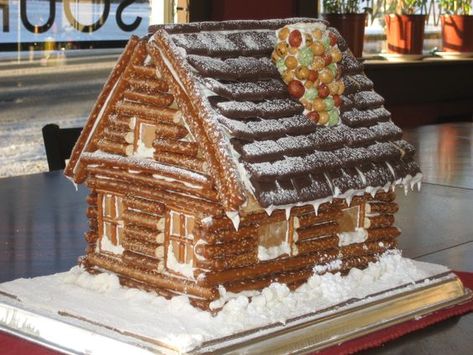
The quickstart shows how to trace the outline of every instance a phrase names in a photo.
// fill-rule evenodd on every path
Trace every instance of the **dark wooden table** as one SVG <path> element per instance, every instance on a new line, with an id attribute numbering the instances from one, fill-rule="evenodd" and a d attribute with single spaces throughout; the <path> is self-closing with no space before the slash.
<path id="1" fill-rule="evenodd" d="M 456 270 L 473 272 L 473 123 L 460 123 L 435 126 L 427 126 L 407 131 L 404 136 L 418 148 L 418 158 L 425 176 L 421 192 L 409 192 L 407 197 L 398 189 L 400 211 L 397 216 L 397 224 L 402 230 L 400 245 L 406 256 L 419 260 L 444 264 Z M 85 214 L 87 190 L 80 186 L 77 192 L 73 185 L 62 176 L 62 171 L 26 176 L 0 179 L 0 282 L 22 277 L 31 277 L 65 271 L 76 264 L 78 256 L 83 255 L 85 244 L 82 236 L 87 229 Z M 403 337 L 366 353 L 407 354 L 471 354 L 473 343 L 473 313 L 459 318 L 454 318 Z"/>

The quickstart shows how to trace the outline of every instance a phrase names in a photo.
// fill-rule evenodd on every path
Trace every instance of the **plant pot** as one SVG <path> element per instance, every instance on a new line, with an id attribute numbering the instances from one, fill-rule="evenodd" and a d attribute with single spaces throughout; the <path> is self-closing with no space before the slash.
<path id="1" fill-rule="evenodd" d="M 473 15 L 443 15 L 441 18 L 442 38 L 443 46 L 443 51 L 454 52 L 473 52 Z"/>
<path id="2" fill-rule="evenodd" d="M 387 47 L 389 53 L 406 54 L 422 54 L 423 47 L 424 33 L 426 15 L 402 15 L 393 14 L 385 16 L 386 25 Z"/>
<path id="3" fill-rule="evenodd" d="M 366 14 L 364 13 L 362 14 L 325 14 L 321 15 L 330 23 L 330 25 L 336 28 L 347 42 L 348 46 L 354 55 L 357 58 L 362 56 L 364 39 L 364 35 L 366 19 Z"/>

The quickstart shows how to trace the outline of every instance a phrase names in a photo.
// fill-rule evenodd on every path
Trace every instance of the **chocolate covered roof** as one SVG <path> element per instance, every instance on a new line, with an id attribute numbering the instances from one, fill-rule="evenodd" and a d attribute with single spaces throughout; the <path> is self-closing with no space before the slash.
<path id="1" fill-rule="evenodd" d="M 204 118 L 218 144 L 220 154 L 231 159 L 225 159 L 232 165 L 226 168 L 241 179 L 243 185 L 249 189 L 263 207 L 282 205 L 300 204 L 343 193 L 350 190 L 362 190 L 368 187 L 381 187 L 401 181 L 406 175 L 414 176 L 420 171 L 413 159 L 414 147 L 401 139 L 402 132 L 391 120 L 391 114 L 383 107 L 384 99 L 373 90 L 373 82 L 363 73 L 363 66 L 349 51 L 345 42 L 334 28 L 328 28 L 337 35 L 339 48 L 344 52 L 340 65 L 346 89 L 342 97 L 341 124 L 334 127 L 317 126 L 303 115 L 303 106 L 297 101 L 289 97 L 287 89 L 270 57 L 276 42 L 275 30 L 289 23 L 319 21 L 312 19 L 288 19 L 261 21 L 239 21 L 159 26 L 152 29 L 157 31 L 152 40 L 169 46 L 161 55 L 166 56 L 176 56 L 179 68 L 174 68 L 179 73 L 185 72 L 190 96 L 194 95 L 206 111 Z"/>

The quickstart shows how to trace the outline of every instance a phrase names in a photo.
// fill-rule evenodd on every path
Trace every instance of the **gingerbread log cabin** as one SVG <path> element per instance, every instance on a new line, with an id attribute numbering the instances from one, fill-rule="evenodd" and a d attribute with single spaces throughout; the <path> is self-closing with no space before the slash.
<path id="1" fill-rule="evenodd" d="M 421 174 L 413 158 L 415 148 L 401 139 L 402 131 L 393 124 L 380 96 L 373 89 L 373 83 L 364 74 L 362 64 L 355 59 L 336 30 L 318 19 L 214 22 L 151 27 L 149 36 L 142 38 L 132 37 L 104 86 L 71 156 L 65 174 L 77 183 L 85 183 L 90 189 L 88 204 L 89 231 L 85 235 L 88 247 L 82 263 L 90 272 L 107 271 L 117 274 L 124 285 L 155 291 L 167 297 L 186 293 L 194 305 L 207 309 L 219 298 L 219 285 L 231 292 L 261 289 L 273 282 L 282 282 L 293 288 L 303 284 L 313 272 L 346 272 L 352 268 L 364 268 L 386 250 L 395 247 L 399 231 L 393 224 L 398 206 L 395 201 L 395 186 L 411 187 L 420 182 Z"/>

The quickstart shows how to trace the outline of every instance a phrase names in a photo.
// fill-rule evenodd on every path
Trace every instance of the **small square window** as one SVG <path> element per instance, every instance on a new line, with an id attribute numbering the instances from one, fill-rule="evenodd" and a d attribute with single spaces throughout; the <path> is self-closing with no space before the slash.
<path id="1" fill-rule="evenodd" d="M 338 235 L 339 239 L 338 245 L 342 247 L 354 244 L 362 243 L 366 241 L 368 237 L 368 233 L 364 228 L 360 227 L 362 225 L 361 221 L 365 218 L 362 215 L 363 211 L 360 206 L 355 206 L 342 210 L 342 215 L 337 221 L 339 225 L 339 231 Z"/>
<path id="2" fill-rule="evenodd" d="M 193 277 L 194 245 L 194 239 L 193 232 L 195 224 L 194 217 L 170 210 L 166 218 L 168 218 L 168 235 L 167 233 L 168 243 L 166 257 L 166 267 L 171 271 L 187 277 Z"/>
<path id="3" fill-rule="evenodd" d="M 359 227 L 360 223 L 360 206 L 355 206 L 343 210 L 342 216 L 337 221 L 339 225 L 341 233 L 346 232 L 351 232 L 355 231 L 355 229 Z"/>
<path id="4" fill-rule="evenodd" d="M 258 230 L 259 241 L 258 250 L 258 259 L 262 261 L 276 258 L 282 255 L 291 253 L 289 242 L 289 223 L 292 223 L 292 218 L 289 222 L 286 220 L 271 223 L 260 226 Z"/>
<path id="5" fill-rule="evenodd" d="M 147 148 L 153 148 L 152 144 L 155 138 L 156 128 L 155 126 L 147 123 L 146 123 L 141 122 L 139 130 L 140 140 L 144 145 Z"/>
<path id="6" fill-rule="evenodd" d="M 284 221 L 277 222 L 263 225 L 258 229 L 259 241 L 259 245 L 268 248 L 278 246 L 283 242 L 286 241 L 287 231 L 288 227 L 288 223 L 285 219 Z"/>

